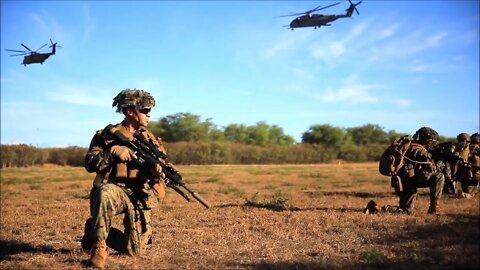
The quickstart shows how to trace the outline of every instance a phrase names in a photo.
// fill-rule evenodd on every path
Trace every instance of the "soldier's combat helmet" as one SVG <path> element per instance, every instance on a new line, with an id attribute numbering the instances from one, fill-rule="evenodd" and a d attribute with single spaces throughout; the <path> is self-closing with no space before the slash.
<path id="1" fill-rule="evenodd" d="M 460 133 L 457 137 L 457 141 L 470 141 L 470 135 L 467 133 Z"/>
<path id="2" fill-rule="evenodd" d="M 123 90 L 115 97 L 113 102 L 112 107 L 117 107 L 116 112 L 122 113 L 125 108 L 129 107 L 133 107 L 138 110 L 143 109 L 141 108 L 151 107 L 155 106 L 155 99 L 151 96 L 149 92 L 143 90 L 133 89 L 126 88 L 128 89 Z"/>
<path id="3" fill-rule="evenodd" d="M 416 131 L 416 132 L 413 136 L 413 140 L 421 143 L 425 143 L 429 141 L 436 142 L 438 142 L 440 138 L 438 133 L 434 130 L 431 128 L 427 127 L 423 127 Z"/>
<path id="4" fill-rule="evenodd" d="M 471 143 L 478 144 L 480 144 L 480 135 L 479 133 L 475 133 L 471 135 L 470 139 Z"/>

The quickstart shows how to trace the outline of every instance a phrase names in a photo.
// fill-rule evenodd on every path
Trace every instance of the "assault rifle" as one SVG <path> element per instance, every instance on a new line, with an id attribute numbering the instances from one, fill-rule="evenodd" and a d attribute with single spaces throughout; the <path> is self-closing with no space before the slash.
<path id="1" fill-rule="evenodd" d="M 106 127 L 111 135 L 113 135 L 118 143 L 129 148 L 135 153 L 136 157 L 135 162 L 141 167 L 147 166 L 148 167 L 154 168 L 158 165 L 160 165 L 165 176 L 165 182 L 168 187 L 174 190 L 188 201 L 190 201 L 189 196 L 178 187 L 181 187 L 189 193 L 206 208 L 210 208 L 210 204 L 199 195 L 188 188 L 182 180 L 182 177 L 178 171 L 170 164 L 165 161 L 168 156 L 155 145 L 146 139 L 139 129 L 134 134 L 135 140 L 130 140 L 119 131 L 112 131 L 113 124 Z"/>
<path id="2" fill-rule="evenodd" d="M 446 162 L 454 163 L 462 159 L 456 155 L 454 155 L 454 147 L 453 143 L 447 142 L 438 144 L 431 152 L 432 156 L 432 157 L 435 161 L 439 161 L 440 160 Z"/>

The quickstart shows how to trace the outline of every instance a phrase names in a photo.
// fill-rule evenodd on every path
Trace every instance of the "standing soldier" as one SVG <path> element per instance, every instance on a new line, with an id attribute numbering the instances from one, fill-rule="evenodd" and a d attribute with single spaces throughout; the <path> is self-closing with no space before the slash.
<path id="1" fill-rule="evenodd" d="M 444 182 L 444 176 L 441 172 L 437 172 L 437 169 L 429 151 L 433 150 L 433 146 L 438 142 L 439 136 L 436 131 L 428 127 L 421 127 L 413 136 L 413 140 L 406 152 L 404 158 L 404 164 L 399 170 L 397 174 L 400 178 L 403 189 L 399 194 L 399 206 L 393 206 L 387 205 L 381 208 L 372 200 L 367 205 L 363 212 L 373 214 L 381 210 L 385 212 L 400 213 L 406 213 L 410 214 L 414 208 L 414 203 L 417 197 L 418 188 L 430 188 L 430 205 L 427 213 L 432 214 L 440 212 L 440 200 L 442 193 Z"/>
<path id="2" fill-rule="evenodd" d="M 116 112 L 124 114 L 124 120 L 110 129 L 106 128 L 97 132 L 92 140 L 85 159 L 85 167 L 88 172 L 95 172 L 96 176 L 90 196 L 90 208 L 91 216 L 85 224 L 85 233 L 82 239 L 82 247 L 90 251 L 90 261 L 92 266 L 101 268 L 105 266 L 108 253 L 107 246 L 120 252 L 132 255 L 141 254 L 152 240 L 151 211 L 163 198 L 165 194 L 165 188 L 162 179 L 165 177 L 160 166 L 150 170 L 138 166 L 134 161 L 138 157 L 127 147 L 119 145 L 111 134 L 115 131 L 119 131 L 131 140 L 135 131 L 140 130 L 147 139 L 166 153 L 161 140 L 145 129 L 150 120 L 150 112 L 155 103 L 154 99 L 147 91 L 126 89 L 120 92 L 114 99 L 112 107 L 116 107 Z M 124 231 L 111 227 L 113 216 L 124 214 L 123 222 Z"/>

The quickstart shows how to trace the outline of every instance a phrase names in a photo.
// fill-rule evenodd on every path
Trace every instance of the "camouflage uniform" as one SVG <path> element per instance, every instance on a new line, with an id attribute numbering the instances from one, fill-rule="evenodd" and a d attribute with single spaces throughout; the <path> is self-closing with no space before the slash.
<path id="1" fill-rule="evenodd" d="M 105 241 L 108 246 L 120 252 L 132 255 L 141 254 L 152 239 L 151 209 L 157 206 L 165 194 L 164 183 L 149 170 L 138 166 L 134 161 L 124 162 L 117 160 L 110 150 L 117 144 L 107 129 L 99 131 L 94 135 L 85 159 L 85 167 L 87 171 L 97 173 L 90 195 L 90 208 L 91 216 L 85 224 L 85 234 L 82 240 L 82 247 L 90 249 L 95 242 Z M 129 90 L 125 96 L 124 89 L 117 99 L 124 93 L 120 103 L 116 100 L 114 106 L 118 104 L 117 112 L 121 111 L 121 106 L 130 105 L 133 103 L 127 99 L 142 90 Z M 150 141 L 166 153 L 162 141 L 142 127 L 142 134 Z M 113 216 L 124 214 L 123 223 L 125 228 L 124 232 L 111 227 Z M 122 122 L 112 128 L 119 131 L 129 139 L 133 139 L 133 134 Z M 142 105 L 140 101 L 139 107 L 146 106 L 153 106 L 152 102 L 147 100 Z M 134 96 L 133 100 L 142 99 Z M 152 184 L 158 181 L 162 184 Z"/>
<path id="2" fill-rule="evenodd" d="M 411 213 L 414 207 L 414 204 L 417 197 L 418 188 L 424 188 L 428 187 L 430 190 L 430 206 L 428 210 L 429 213 L 436 213 L 439 209 L 439 201 L 441 197 L 445 178 L 443 174 L 437 171 L 436 167 L 426 146 L 428 144 L 439 140 L 438 133 L 432 129 L 424 127 L 417 131 L 413 138 L 414 140 L 405 154 L 405 165 L 399 170 L 398 175 L 400 176 L 403 187 L 403 191 L 400 192 L 400 198 L 398 207 L 386 205 L 382 208 L 384 211 L 396 213 L 401 212 Z"/>
<path id="3" fill-rule="evenodd" d="M 463 176 L 460 180 L 463 193 L 460 195 L 467 198 L 475 195 L 479 192 L 480 178 L 480 134 L 476 133 L 470 137 L 470 142 L 468 152 L 468 157 L 466 161 L 462 163 L 463 172 Z"/>
<path id="4" fill-rule="evenodd" d="M 418 164 L 407 161 L 403 171 L 400 174 L 404 190 L 400 196 L 400 208 L 407 212 L 411 212 L 413 209 L 415 200 L 417 196 L 418 188 L 423 188 L 427 187 L 430 188 L 430 211 L 437 205 L 441 197 L 444 183 L 444 174 L 437 172 L 435 166 L 427 149 L 419 144 L 413 143 L 408 151 L 407 149 L 406 155 L 409 159 L 421 162 L 432 162 L 432 165 Z"/>
<path id="5" fill-rule="evenodd" d="M 472 142 L 471 143 L 471 139 L 476 140 L 476 133 L 471 136 L 466 133 L 462 133 L 457 136 L 458 142 L 456 146 L 455 153 L 459 160 L 455 165 L 454 170 L 454 177 L 457 182 L 459 186 L 458 191 L 458 196 L 465 198 L 469 198 L 477 192 L 478 181 L 475 181 L 473 177 L 473 173 L 476 167 L 472 167 L 472 161 L 475 162 L 475 155 L 474 153 L 478 147 L 478 143 Z"/>
<path id="6" fill-rule="evenodd" d="M 438 172 L 440 172 L 444 175 L 445 179 L 443 190 L 443 194 L 455 194 L 455 184 L 454 180 L 452 176 L 452 169 L 455 163 L 454 161 L 454 151 L 455 145 L 450 142 L 445 142 L 440 144 L 436 147 L 432 153 L 432 157 L 435 163 Z"/>

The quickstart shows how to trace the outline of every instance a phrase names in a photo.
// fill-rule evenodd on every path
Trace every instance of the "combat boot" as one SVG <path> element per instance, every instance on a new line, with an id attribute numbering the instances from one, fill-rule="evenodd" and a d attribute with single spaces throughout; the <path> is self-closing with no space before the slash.
<path id="1" fill-rule="evenodd" d="M 97 241 L 95 242 L 91 251 L 91 256 L 90 261 L 92 266 L 97 268 L 101 268 L 101 269 L 105 267 L 107 257 L 108 257 L 107 245 L 105 240 L 100 240 L 102 241 Z"/>
<path id="2" fill-rule="evenodd" d="M 430 204 L 428 211 L 428 214 L 439 214 L 443 212 L 439 202 L 437 201 L 432 201 Z"/>
<path id="3" fill-rule="evenodd" d="M 381 209 L 372 199 L 367 205 L 364 210 L 364 214 L 374 214 L 380 211 Z"/>

